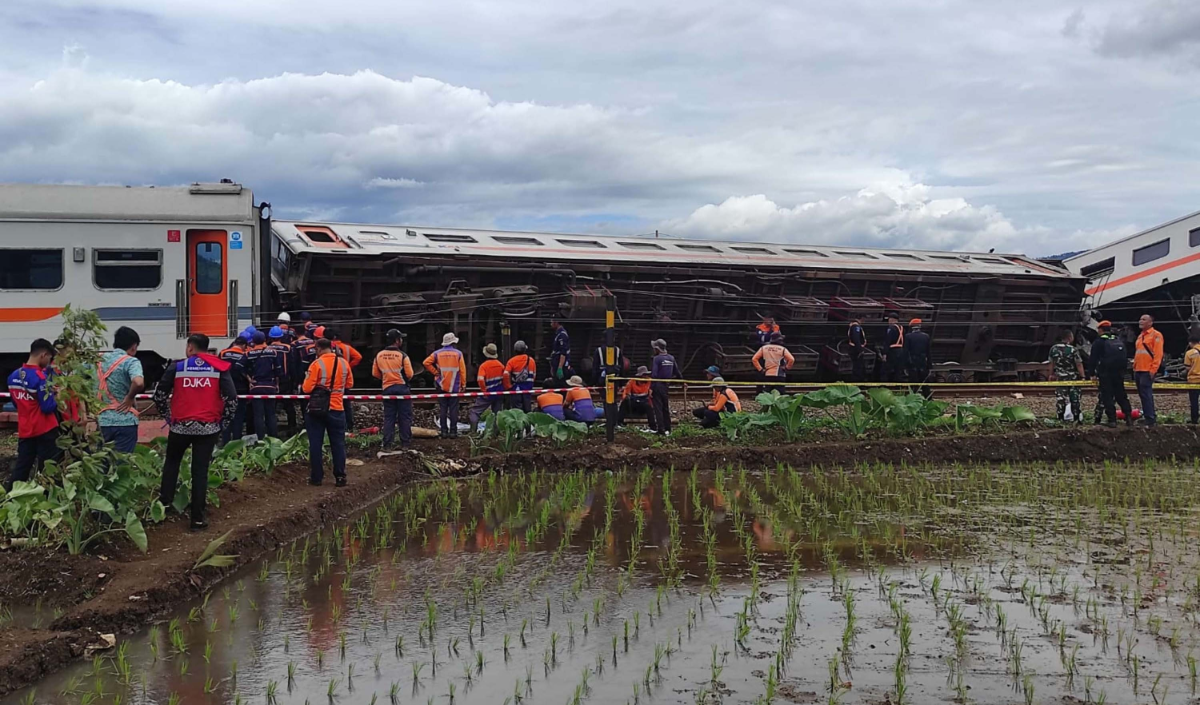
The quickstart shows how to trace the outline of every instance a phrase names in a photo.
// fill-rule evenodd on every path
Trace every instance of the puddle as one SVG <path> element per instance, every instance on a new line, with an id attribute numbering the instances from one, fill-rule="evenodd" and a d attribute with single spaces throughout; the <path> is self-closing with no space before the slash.
<path id="1" fill-rule="evenodd" d="M 1197 600 L 1200 595 L 1197 500 L 1200 478 L 1192 468 L 1148 464 L 1129 467 L 875 468 L 836 472 L 525 474 L 426 484 L 399 493 L 344 525 L 295 541 L 167 621 L 1 702 L 6 703 L 490 703 L 673 703 L 1188 702 L 1194 697 Z"/>

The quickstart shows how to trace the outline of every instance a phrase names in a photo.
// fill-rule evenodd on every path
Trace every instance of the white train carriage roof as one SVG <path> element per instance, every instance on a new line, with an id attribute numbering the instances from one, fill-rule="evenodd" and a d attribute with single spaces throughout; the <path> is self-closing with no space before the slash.
<path id="1" fill-rule="evenodd" d="M 273 220 L 273 233 L 294 253 L 312 253 L 333 255 L 362 255 L 465 256 L 565 261 L 644 262 L 844 270 L 894 270 L 918 273 L 1071 278 L 1075 275 L 1021 255 L 867 248 L 852 246 L 813 246 L 793 244 L 508 231 Z"/>
<path id="2" fill-rule="evenodd" d="M 1092 306 L 1112 302 L 1141 294 L 1163 285 L 1200 275 L 1200 211 L 1198 211 L 1066 259 L 1063 263 L 1071 273 L 1089 279 L 1084 293 L 1092 298 Z"/>
<path id="3" fill-rule="evenodd" d="M 235 183 L 197 183 L 190 186 L 174 187 L 144 187 L 20 184 L 0 184 L 0 220 L 29 221 L 78 221 L 177 222 L 184 223 L 227 222 L 242 223 L 251 222 L 256 218 L 251 190 Z"/>

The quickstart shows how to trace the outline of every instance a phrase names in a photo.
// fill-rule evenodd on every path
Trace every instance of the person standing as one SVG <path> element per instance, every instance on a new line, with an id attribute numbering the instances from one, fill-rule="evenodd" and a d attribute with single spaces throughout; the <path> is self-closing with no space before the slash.
<path id="1" fill-rule="evenodd" d="M 514 343 L 513 348 L 514 355 L 507 362 L 504 369 L 504 386 L 509 389 L 528 391 L 532 390 L 536 376 L 536 363 L 532 356 L 527 354 L 527 344 L 523 341 L 519 340 Z M 521 409 L 526 413 L 531 412 L 532 394 L 521 394 L 517 395 Z"/>
<path id="2" fill-rule="evenodd" d="M 248 400 L 240 397 L 249 393 L 249 381 L 246 368 L 247 339 L 240 334 L 229 347 L 219 352 L 218 357 L 229 365 L 229 372 L 235 387 L 235 392 L 239 397 L 236 401 L 235 410 L 231 422 L 224 425 L 221 440 L 222 446 L 230 442 L 236 436 L 240 439 L 245 427 L 247 415 Z"/>
<path id="3" fill-rule="evenodd" d="M 1200 333 L 1192 332 L 1189 336 L 1189 347 L 1184 356 L 1184 365 L 1187 372 L 1187 383 L 1192 384 L 1200 384 Z M 1200 389 L 1188 389 L 1190 408 L 1190 424 L 1195 425 L 1200 421 Z"/>
<path id="4" fill-rule="evenodd" d="M 1051 347 L 1048 358 L 1052 364 L 1054 380 L 1062 381 L 1076 381 L 1084 378 L 1084 369 L 1081 352 L 1074 344 L 1074 334 L 1069 328 L 1060 334 L 1058 343 Z M 1077 386 L 1057 387 L 1055 391 L 1057 419 L 1064 422 L 1068 403 L 1074 420 L 1078 424 L 1083 423 L 1081 389 Z"/>
<path id="5" fill-rule="evenodd" d="M 620 346 L 614 346 L 614 364 L 611 371 L 605 363 L 605 346 L 602 345 L 596 348 L 593 353 L 592 362 L 592 377 L 593 385 L 599 387 L 604 387 L 606 378 L 610 372 L 614 374 L 622 375 L 627 371 L 622 369 L 623 365 L 623 360 Z"/>
<path id="6" fill-rule="evenodd" d="M 399 329 L 389 329 L 385 335 L 388 345 L 376 355 L 372 370 L 373 377 L 380 379 L 384 396 L 406 396 L 412 394 L 409 384 L 414 374 L 410 358 L 402 349 L 404 335 Z M 383 448 L 387 450 L 393 447 L 396 427 L 398 423 L 401 449 L 410 448 L 412 437 L 413 404 L 410 398 L 384 399 L 383 404 Z"/>
<path id="7" fill-rule="evenodd" d="M 452 331 L 443 336 L 442 347 L 430 354 L 424 361 L 424 368 L 434 376 L 438 392 L 445 394 L 458 394 L 464 387 L 467 372 L 464 355 L 454 346 L 460 341 Z M 459 397 L 440 397 L 439 402 L 439 429 L 442 437 L 457 438 L 458 432 Z"/>
<path id="8" fill-rule="evenodd" d="M 319 486 L 323 483 L 323 446 L 326 435 L 329 440 L 336 486 L 343 487 L 347 485 L 346 466 L 344 395 L 351 385 L 351 375 L 349 363 L 340 355 L 334 353 L 331 340 L 322 338 L 316 341 L 317 358 L 309 368 L 302 386 L 303 393 L 310 395 L 306 424 L 310 455 L 310 485 Z M 313 396 L 324 397 L 327 393 L 327 407 L 313 400 Z M 325 392 L 319 395 L 313 393 L 319 388 Z"/>
<path id="9" fill-rule="evenodd" d="M 773 335 L 781 333 L 781 329 L 776 323 L 774 318 L 770 316 L 762 316 L 762 322 L 757 326 L 755 330 L 758 346 L 761 347 L 770 344 Z"/>
<path id="10" fill-rule="evenodd" d="M 898 382 L 902 381 L 905 369 L 904 331 L 899 322 L 897 314 L 892 313 L 888 315 L 886 366 L 886 382 Z"/>
<path id="11" fill-rule="evenodd" d="M 268 347 L 274 351 L 280 362 L 281 370 L 279 381 L 280 395 L 294 395 L 297 384 L 297 378 L 298 372 L 294 366 L 295 359 L 292 347 L 288 340 L 290 333 L 284 326 L 275 326 L 270 329 Z M 287 420 L 289 435 L 295 434 L 298 430 L 296 419 L 296 410 L 294 400 L 288 399 L 279 399 L 277 406 L 283 408 Z"/>
<path id="12" fill-rule="evenodd" d="M 550 358 L 551 362 L 551 373 L 556 383 L 561 386 L 568 377 L 575 375 L 570 360 L 570 338 L 568 332 L 559 320 L 551 318 L 551 326 L 554 331 L 554 336 Z"/>
<path id="13" fill-rule="evenodd" d="M 867 348 L 867 339 L 861 323 L 861 316 L 854 315 L 848 328 L 847 337 L 848 352 L 851 362 L 851 382 L 866 382 L 865 362 L 863 356 Z"/>
<path id="14" fill-rule="evenodd" d="M 770 342 L 760 348 L 751 359 L 752 364 L 759 374 L 763 382 L 770 383 L 781 383 L 786 382 L 787 376 L 795 361 L 793 354 L 783 345 L 784 337 L 781 333 L 776 332 L 771 335 Z M 765 384 L 759 387 L 760 392 L 768 392 L 773 389 L 777 389 L 781 394 L 786 390 L 782 385 L 772 384 Z"/>
<path id="15" fill-rule="evenodd" d="M 734 391 L 726 386 L 724 379 L 716 376 L 713 380 L 713 398 L 710 404 L 693 410 L 693 414 L 700 422 L 701 428 L 715 428 L 720 426 L 721 416 L 741 412 L 740 401 Z"/>
<path id="16" fill-rule="evenodd" d="M 497 346 L 493 343 L 488 343 L 482 350 L 485 360 L 479 367 L 477 371 L 477 382 L 481 392 L 503 392 L 505 388 L 505 366 L 498 361 L 498 353 Z M 500 394 L 495 394 L 491 396 L 482 396 L 476 397 L 469 411 L 469 417 L 472 428 L 478 428 L 482 414 L 489 409 L 495 414 L 504 409 L 504 397 Z"/>
<path id="17" fill-rule="evenodd" d="M 652 396 L 652 405 L 656 418 L 656 432 L 661 435 L 669 436 L 672 426 L 670 410 L 668 380 L 682 377 L 676 360 L 673 355 L 668 353 L 665 340 L 659 339 L 652 342 L 652 350 L 655 354 L 652 362 L 651 375 L 654 380 L 663 380 L 651 382 Z"/>
<path id="18" fill-rule="evenodd" d="M 246 364 L 250 381 L 250 395 L 279 395 L 279 380 L 282 374 L 282 367 L 277 351 L 266 344 L 266 336 L 260 331 L 256 331 L 253 336 L 252 345 L 246 353 Z M 278 437 L 276 406 L 276 400 L 272 398 L 252 399 L 250 407 L 253 414 L 257 438 L 263 441 L 267 436 Z"/>
<path id="19" fill-rule="evenodd" d="M 304 327 L 297 331 L 297 338 L 295 343 L 292 347 L 293 361 L 293 366 L 296 372 L 297 388 L 302 384 L 307 371 L 317 356 L 316 339 L 311 336 L 315 328 Z M 299 410 L 301 424 L 306 427 L 307 401 L 301 400 L 299 404 Z"/>
<path id="20" fill-rule="evenodd" d="M 168 508 L 174 503 L 181 463 L 188 448 L 192 450 L 191 468 L 190 529 L 194 531 L 206 528 L 206 502 L 208 470 L 223 424 L 229 424 L 237 410 L 237 393 L 229 362 L 208 353 L 209 337 L 196 333 L 187 338 L 186 359 L 168 365 L 156 388 L 154 402 L 160 414 L 169 426 L 159 499 Z"/>
<path id="21" fill-rule="evenodd" d="M 11 373 L 7 380 L 8 388 L 18 416 L 18 431 L 17 454 L 10 477 L 4 481 L 5 490 L 11 490 L 15 481 L 27 481 L 49 460 L 55 460 L 62 454 L 57 445 L 59 430 L 58 407 L 56 397 L 49 387 L 50 375 L 49 369 L 55 354 L 55 347 L 50 341 L 39 338 L 32 342 L 29 355 L 24 365 Z"/>
<path id="22" fill-rule="evenodd" d="M 1155 426 L 1157 419 L 1153 389 L 1154 378 L 1161 366 L 1163 358 L 1164 340 L 1162 334 L 1155 329 L 1153 317 L 1147 314 L 1140 317 L 1139 322 L 1140 333 L 1136 342 L 1133 368 L 1135 382 L 1142 407 L 1142 416 L 1147 426 Z"/>
<path id="23" fill-rule="evenodd" d="M 597 420 L 596 408 L 589 389 L 585 387 L 582 378 L 577 375 L 567 379 L 568 390 L 564 396 L 563 413 L 566 420 L 581 422 L 590 425 Z"/>
<path id="24" fill-rule="evenodd" d="M 1099 337 L 1094 341 L 1089 358 L 1091 375 L 1098 378 L 1100 403 L 1108 419 L 1107 426 L 1116 427 L 1115 405 L 1119 405 L 1125 417 L 1126 425 L 1132 425 L 1133 421 L 1131 406 L 1124 387 L 1125 375 L 1128 363 L 1124 342 L 1112 334 L 1110 321 L 1100 321 L 1098 327 Z M 1099 423 L 1101 419 L 1097 418 L 1095 423 Z"/>
<path id="25" fill-rule="evenodd" d="M 294 344 L 297 338 L 296 331 L 291 328 L 291 320 L 290 315 L 286 312 L 281 312 L 277 318 L 277 326 L 283 331 L 282 342 L 290 346 Z"/>
<path id="26" fill-rule="evenodd" d="M 113 443 L 118 452 L 131 453 L 136 448 L 138 437 L 138 412 L 135 405 L 136 395 L 145 390 L 145 384 L 142 363 L 136 358 L 141 339 L 134 329 L 122 326 L 114 333 L 114 349 L 103 355 L 97 367 L 100 400 L 106 405 L 98 416 L 98 424 L 104 441 Z"/>
<path id="27" fill-rule="evenodd" d="M 904 354 L 909 382 L 914 385 L 913 391 L 921 394 L 927 398 L 931 397 L 931 389 L 926 385 L 930 372 L 930 349 L 931 345 L 930 336 L 922 330 L 922 319 L 915 318 L 910 320 L 910 329 L 904 340 Z"/>
<path id="28" fill-rule="evenodd" d="M 316 337 L 327 337 L 331 342 L 333 351 L 341 356 L 348 362 L 352 379 L 355 370 L 362 361 L 362 355 L 353 347 L 342 340 L 338 331 L 326 326 L 323 334 Z M 347 431 L 354 431 L 355 425 L 354 404 L 348 399 L 344 399 L 344 406 L 345 422 Z"/>

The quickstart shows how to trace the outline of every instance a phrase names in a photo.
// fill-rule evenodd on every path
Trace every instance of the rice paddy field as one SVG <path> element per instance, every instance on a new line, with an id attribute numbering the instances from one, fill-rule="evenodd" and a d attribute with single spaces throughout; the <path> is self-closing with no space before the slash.
<path id="1" fill-rule="evenodd" d="M 796 472 L 789 469 L 502 475 L 416 484 L 345 521 L 292 542 L 163 621 L 3 701 L 7 703 L 227 703 L 496 705 L 610 703 L 1186 703 L 1196 701 L 1200 547 L 1200 475 L 1192 464 L 1151 462 L 1135 464 L 950 467 L 882 466 Z M 42 619 L 35 609 L 17 620 Z"/>

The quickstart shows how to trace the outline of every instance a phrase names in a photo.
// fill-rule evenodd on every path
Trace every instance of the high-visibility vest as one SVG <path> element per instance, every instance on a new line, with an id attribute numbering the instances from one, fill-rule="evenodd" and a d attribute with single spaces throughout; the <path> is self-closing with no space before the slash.
<path id="1" fill-rule="evenodd" d="M 904 344 L 904 335 L 903 328 L 900 324 L 896 324 L 895 327 L 898 333 L 898 337 L 897 341 L 889 346 L 891 348 L 903 348 Z"/>

